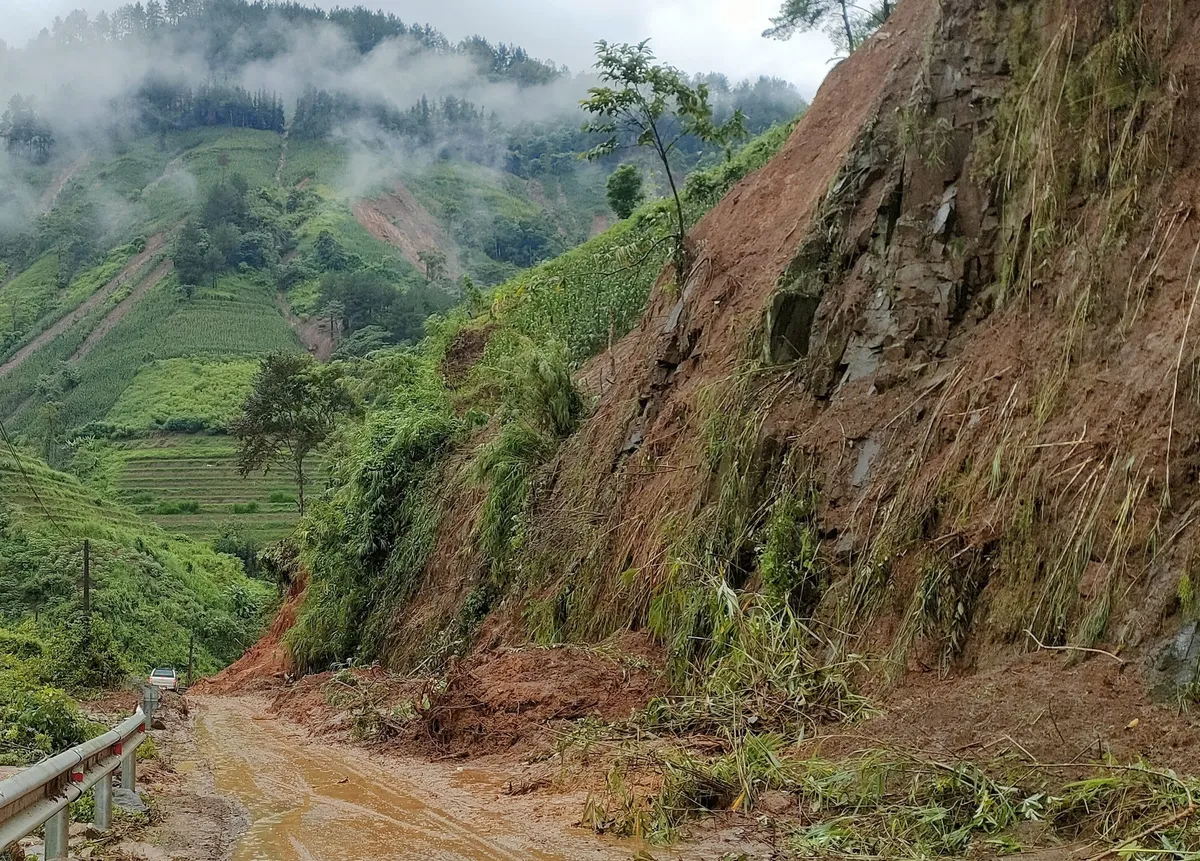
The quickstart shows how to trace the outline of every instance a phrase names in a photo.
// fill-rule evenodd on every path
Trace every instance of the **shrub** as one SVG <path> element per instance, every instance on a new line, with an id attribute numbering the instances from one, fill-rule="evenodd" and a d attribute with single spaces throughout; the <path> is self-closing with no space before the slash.
<path id="1" fill-rule="evenodd" d="M 212 541 L 212 547 L 216 552 L 223 553 L 236 557 L 241 561 L 246 572 L 251 575 L 256 574 L 259 568 L 258 558 L 259 552 L 259 547 L 247 534 L 241 524 L 234 521 L 225 521 L 219 528 L 218 537 Z M 251 503 L 255 511 L 257 511 L 257 504 Z M 235 505 L 235 513 L 239 506 Z"/>
<path id="2" fill-rule="evenodd" d="M 58 686 L 70 692 L 85 692 L 109 690 L 120 686 L 128 674 L 109 623 L 97 618 L 80 615 L 62 625 L 52 635 L 47 657 L 47 669 L 50 679 Z"/>
<path id="3" fill-rule="evenodd" d="M 89 736 L 89 725 L 70 698 L 60 690 L 35 684 L 13 673 L 0 672 L 0 763 L 23 765 L 36 761 L 82 742 Z"/>
<path id="4" fill-rule="evenodd" d="M 521 543 L 523 518 L 536 469 L 553 457 L 561 440 L 575 430 L 583 412 L 583 400 L 573 381 L 569 356 L 561 342 L 551 342 L 539 348 L 527 344 L 507 361 L 506 373 L 510 382 L 506 388 L 505 423 L 499 435 L 481 450 L 473 466 L 473 477 L 489 489 L 480 524 L 480 541 L 497 572 Z"/>
<path id="5" fill-rule="evenodd" d="M 162 515 L 197 514 L 201 512 L 201 507 L 198 501 L 192 500 L 186 500 L 177 502 L 164 502 L 159 504 L 155 510 L 155 514 Z"/>

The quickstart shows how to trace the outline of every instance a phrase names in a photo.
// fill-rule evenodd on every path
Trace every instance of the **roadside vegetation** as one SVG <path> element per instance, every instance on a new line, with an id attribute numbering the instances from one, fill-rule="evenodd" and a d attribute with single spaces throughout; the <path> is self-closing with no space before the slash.
<path id="1" fill-rule="evenodd" d="M 628 218 L 574 250 L 526 272 L 427 324 L 429 335 L 415 349 L 382 353 L 347 367 L 350 387 L 366 409 L 362 420 L 345 423 L 326 453 L 329 487 L 297 534 L 313 579 L 299 622 L 289 635 L 289 644 L 302 668 L 319 669 L 335 661 L 369 661 L 380 656 L 390 617 L 415 590 L 434 545 L 447 483 L 470 482 L 485 495 L 477 539 L 492 573 L 474 592 L 463 615 L 432 649 L 443 658 L 468 646 L 480 620 L 519 581 L 510 565 L 523 542 L 527 510 L 539 468 L 550 461 L 584 414 L 588 402 L 571 377 L 581 363 L 624 335 L 639 319 L 656 278 L 673 256 L 676 215 L 673 200 L 644 204 Z M 728 162 L 690 177 L 680 194 L 685 218 L 693 224 L 739 179 L 765 163 L 785 140 L 789 127 L 780 127 L 747 144 Z M 451 388 L 442 372 L 457 339 L 479 332 L 485 347 L 465 378 Z"/>
<path id="2" fill-rule="evenodd" d="M 122 687 L 130 676 L 140 676 L 159 664 L 187 670 L 190 644 L 195 637 L 194 670 L 198 676 L 211 673 L 239 655 L 256 637 L 276 595 L 273 584 L 249 578 L 239 560 L 199 543 L 148 526 L 132 511 L 101 496 L 75 479 L 22 457 L 19 464 L 9 455 L 2 455 L 0 467 L 0 692 L 0 762 L 27 763 L 83 740 L 91 731 L 70 698 Z M 90 614 L 82 612 L 83 540 L 88 539 L 91 553 Z"/>

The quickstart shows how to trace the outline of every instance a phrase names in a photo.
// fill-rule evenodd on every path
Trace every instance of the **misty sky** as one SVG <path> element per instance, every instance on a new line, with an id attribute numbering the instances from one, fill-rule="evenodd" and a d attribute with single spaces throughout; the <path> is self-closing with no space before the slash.
<path id="1" fill-rule="evenodd" d="M 829 67 L 834 50 L 824 35 L 804 33 L 783 44 L 760 37 L 781 0 L 541 0 L 361 0 L 361 5 L 393 12 L 408 23 L 430 23 L 455 40 L 478 33 L 492 40 L 521 44 L 534 56 L 566 64 L 578 71 L 590 66 L 593 41 L 603 38 L 609 41 L 637 41 L 649 37 L 659 57 L 689 72 L 721 71 L 736 79 L 767 74 L 788 78 L 810 99 Z M 15 46 L 23 44 L 56 16 L 79 7 L 93 13 L 120 5 L 120 0 L 0 0 L 0 38 Z M 308 5 L 338 5 L 331 0 Z"/>

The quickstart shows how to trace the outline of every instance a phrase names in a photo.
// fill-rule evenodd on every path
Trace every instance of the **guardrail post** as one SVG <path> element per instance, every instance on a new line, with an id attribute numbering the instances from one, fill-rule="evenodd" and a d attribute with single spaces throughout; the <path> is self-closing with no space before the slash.
<path id="1" fill-rule="evenodd" d="M 94 787 L 94 795 L 95 809 L 93 825 L 98 832 L 106 832 L 111 828 L 113 799 L 112 784 L 112 774 L 105 774 Z"/>
<path id="2" fill-rule="evenodd" d="M 45 860 L 52 861 L 56 859 L 67 859 L 69 855 L 69 821 L 70 815 L 69 806 L 54 815 L 45 823 Z"/>
<path id="3" fill-rule="evenodd" d="M 121 778 L 122 788 L 129 791 L 135 791 L 136 787 L 136 746 L 132 746 L 127 755 L 122 761 L 121 770 Z"/>
<path id="4" fill-rule="evenodd" d="M 148 685 L 143 687 L 142 706 L 142 710 L 146 717 L 146 724 L 148 730 L 151 727 L 155 710 L 160 696 L 158 689 L 152 686 Z"/>

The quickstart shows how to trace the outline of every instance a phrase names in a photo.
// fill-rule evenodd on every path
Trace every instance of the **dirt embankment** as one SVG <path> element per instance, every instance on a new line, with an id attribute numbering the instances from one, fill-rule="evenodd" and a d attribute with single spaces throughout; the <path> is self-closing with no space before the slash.
<path id="1" fill-rule="evenodd" d="M 785 459 L 814 486 L 826 573 L 817 611 L 843 650 L 875 654 L 897 674 L 927 666 L 966 674 L 1009 662 L 1042 644 L 1122 648 L 1149 662 L 1186 621 L 1179 595 L 1200 543 L 1198 486 L 1200 405 L 1192 379 L 1200 348 L 1191 308 L 1200 220 L 1192 211 L 1200 170 L 1191 132 L 1200 121 L 1199 29 L 1172 25 L 1165 7 L 1149 3 L 1133 22 L 1056 0 L 982 17 L 971 1 L 904 0 L 885 29 L 833 71 L 778 157 L 736 186 L 690 235 L 694 264 L 682 286 L 665 273 L 638 328 L 585 370 L 584 378 L 612 378 L 595 410 L 547 470 L 531 511 L 521 568 L 564 573 L 537 597 L 572 596 L 567 637 L 595 639 L 646 621 L 653 596 L 670 580 L 672 547 L 690 520 L 723 516 L 722 494 L 739 468 L 762 470 L 739 503 L 745 512 L 768 511 Z M 433 555 L 414 601 L 396 613 L 389 656 L 401 663 L 459 609 L 446 595 L 464 596 L 487 569 L 477 553 Z M 1133 83 L 1147 88 L 1136 110 L 1094 92 L 1089 119 L 1027 91 L 1044 55 L 1070 87 L 1101 87 L 1080 69 L 1133 38 L 1158 73 Z M 472 489 L 455 489 L 438 546 L 469 548 L 477 524 Z M 1111 168 L 1128 157 L 1104 129 L 1144 129 L 1132 173 Z M 706 440 L 721 425 L 725 439 L 742 447 L 714 468 Z M 731 560 L 753 588 L 756 547 L 731 550 Z M 1086 174 L 1098 146 L 1112 175 Z"/>
<path id="2" fill-rule="evenodd" d="M 1200 0 L 1178 8 L 1146 3 L 1134 25 L 1098 6 L 1048 0 L 983 15 L 971 0 L 904 0 L 882 32 L 834 70 L 778 158 L 734 188 L 689 237 L 695 262 L 683 285 L 662 280 L 638 329 L 584 372 L 609 381 L 594 412 L 542 476 L 529 510 L 523 570 L 563 573 L 536 597 L 563 600 L 565 636 L 594 641 L 647 621 L 651 599 L 672 581 L 673 523 L 696 518 L 716 533 L 731 497 L 748 518 L 769 510 L 784 465 L 796 466 L 816 500 L 823 577 L 814 617 L 828 651 L 871 667 L 857 676 L 883 714 L 864 723 L 818 733 L 815 746 L 831 757 L 862 749 L 920 750 L 948 763 L 1009 754 L 1030 766 L 1146 756 L 1158 766 L 1194 773 L 1200 764 L 1195 720 L 1174 701 L 1196 662 L 1194 563 L 1200 544 L 1200 453 L 1195 261 L 1200 225 L 1190 203 L 1200 185 L 1200 153 L 1190 144 L 1200 120 Z M 548 660 L 513 659 L 502 647 L 526 637 L 525 606 L 513 600 L 490 620 L 478 653 L 425 701 L 425 736 L 450 753 L 470 753 L 492 725 L 509 740 L 507 703 L 524 701 L 545 726 L 557 703 L 538 692 L 536 678 L 507 679 L 509 669 L 576 678 Z M 464 597 L 490 573 L 474 548 L 481 491 L 456 487 L 415 600 L 397 611 L 385 648 L 398 665 L 408 663 L 459 614 Z M 1169 83 L 1131 103 L 1099 89 L 1054 113 L 1062 87 L 1089 88 L 1079 69 L 1134 43 Z M 1119 127 L 1138 131 L 1140 155 L 1130 174 L 1104 172 L 1129 154 L 1109 148 Z M 751 543 L 719 561 L 754 588 L 758 547 Z M 707 442 L 715 425 L 732 454 L 714 463 Z M 581 674 L 580 683 L 603 690 L 603 681 Z"/>
<path id="3" fill-rule="evenodd" d="M 166 234 L 157 234 L 148 240 L 144 250 L 132 258 L 113 279 L 82 302 L 79 306 L 59 320 L 12 356 L 0 369 L 0 376 L 6 376 L 19 367 L 33 354 L 79 323 L 104 303 L 118 289 L 129 284 L 133 278 L 137 277 L 152 258 L 162 250 L 166 242 Z M 168 261 L 143 278 L 133 292 L 141 295 L 169 272 L 171 265 Z M 97 327 L 98 332 L 123 305 L 127 314 L 133 294 L 121 303 Z"/>
<path id="4" fill-rule="evenodd" d="M 236 662 L 217 675 L 195 684 L 192 691 L 198 694 L 225 694 L 278 686 L 293 670 L 293 661 L 283 641 L 287 633 L 294 626 L 304 599 L 308 578 L 302 575 L 291 583 L 280 608 L 267 632 Z"/>
<path id="5" fill-rule="evenodd" d="M 85 153 L 74 162 L 58 174 L 44 193 L 39 203 L 38 212 L 44 214 L 53 209 L 60 195 L 70 181 L 87 168 L 91 161 L 91 154 Z"/>
<path id="6" fill-rule="evenodd" d="M 426 267 L 420 258 L 421 252 L 440 252 L 446 256 L 445 275 L 454 281 L 463 273 L 457 259 L 455 245 L 438 222 L 401 182 L 397 182 L 392 190 L 374 198 L 359 201 L 352 206 L 355 217 L 359 224 L 378 240 L 398 249 L 410 263 L 420 271 L 425 273 Z"/>
<path id="7" fill-rule="evenodd" d="M 280 292 L 276 297 L 277 306 L 289 325 L 296 333 L 306 350 L 321 362 L 329 362 L 338 344 L 329 320 L 312 317 L 303 320 L 294 313 L 284 293 Z"/>

